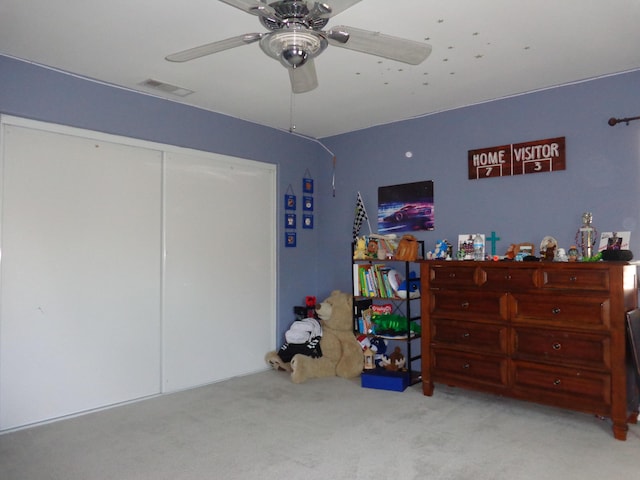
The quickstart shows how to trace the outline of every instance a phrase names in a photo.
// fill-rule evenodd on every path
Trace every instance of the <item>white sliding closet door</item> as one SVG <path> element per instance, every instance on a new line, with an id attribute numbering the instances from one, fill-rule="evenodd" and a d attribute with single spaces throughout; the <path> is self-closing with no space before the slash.
<path id="1" fill-rule="evenodd" d="M 275 166 L 221 156 L 169 152 L 165 161 L 165 269 L 163 321 L 163 391 L 173 391 L 265 369 L 264 354 L 275 346 L 275 230 Z"/>
<path id="2" fill-rule="evenodd" d="M 276 313 L 276 169 L 273 165 L 3 116 L 0 125 L 0 431 L 7 430 L 166 392 L 183 389 L 265 369 L 264 354 L 275 347 Z"/>
<path id="3" fill-rule="evenodd" d="M 160 392 L 161 166 L 162 152 L 13 125 L 5 125 L 3 130 L 2 211 L 1 239 L 2 263 L 0 310 L 0 429 L 7 429 L 153 394 Z"/>

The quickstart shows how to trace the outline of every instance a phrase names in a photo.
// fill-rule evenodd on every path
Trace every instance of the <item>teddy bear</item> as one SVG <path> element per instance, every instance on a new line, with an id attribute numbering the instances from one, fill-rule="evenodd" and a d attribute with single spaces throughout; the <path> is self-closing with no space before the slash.
<path id="1" fill-rule="evenodd" d="M 291 371 L 291 379 L 293 383 L 302 383 L 309 379 L 333 376 L 348 378 L 357 377 L 363 371 L 364 359 L 363 351 L 353 332 L 353 295 L 336 290 L 315 308 L 322 330 L 320 342 L 320 349 L 322 356 L 316 358 L 302 354 L 295 354 L 289 364 L 283 362 L 276 351 L 267 353 L 265 360 L 273 369 Z"/>

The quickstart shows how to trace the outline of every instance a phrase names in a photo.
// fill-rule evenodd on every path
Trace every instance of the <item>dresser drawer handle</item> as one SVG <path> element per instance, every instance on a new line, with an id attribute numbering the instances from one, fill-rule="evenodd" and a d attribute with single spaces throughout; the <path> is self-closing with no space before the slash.
<path id="1" fill-rule="evenodd" d="M 464 301 L 466 302 L 462 302 L 460 305 L 462 309 L 468 309 L 470 304 L 469 303 L 468 301 Z"/>
<path id="2" fill-rule="evenodd" d="M 511 280 L 512 278 L 512 276 L 508 274 L 507 273 L 504 277 L 505 280 Z"/>
<path id="3" fill-rule="evenodd" d="M 469 338 L 470 337 L 470 333 L 466 332 L 462 334 L 462 338 L 465 339 Z"/>
<path id="4" fill-rule="evenodd" d="M 468 369 L 470 368 L 470 364 L 468 363 L 464 363 L 462 366 L 463 369 Z"/>
<path id="5" fill-rule="evenodd" d="M 561 380 L 559 379 L 555 379 L 553 382 L 553 383 L 555 386 L 559 386 L 561 384 Z"/>
<path id="6" fill-rule="evenodd" d="M 577 281 L 577 277 L 575 276 L 570 276 L 569 279 L 570 282 L 575 282 Z"/>
<path id="7" fill-rule="evenodd" d="M 557 307 L 556 307 L 552 309 L 552 313 L 555 315 L 559 314 L 561 311 L 561 309 Z"/>
<path id="8" fill-rule="evenodd" d="M 552 346 L 553 349 L 556 350 L 560 350 L 562 346 L 561 345 L 560 343 L 554 343 Z"/>
<path id="9" fill-rule="evenodd" d="M 449 278 L 453 278 L 452 279 L 456 277 L 456 274 L 454 273 L 449 273 Z"/>

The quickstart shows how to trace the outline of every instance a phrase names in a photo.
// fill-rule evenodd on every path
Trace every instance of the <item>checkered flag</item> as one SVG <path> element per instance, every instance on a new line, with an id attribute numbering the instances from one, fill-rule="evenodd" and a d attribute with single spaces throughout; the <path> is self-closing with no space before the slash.
<path id="1" fill-rule="evenodd" d="M 360 192 L 357 192 L 357 201 L 355 211 L 355 216 L 353 226 L 353 242 L 356 242 L 358 236 L 363 222 L 366 220 L 367 222 L 369 221 L 367 213 Z"/>

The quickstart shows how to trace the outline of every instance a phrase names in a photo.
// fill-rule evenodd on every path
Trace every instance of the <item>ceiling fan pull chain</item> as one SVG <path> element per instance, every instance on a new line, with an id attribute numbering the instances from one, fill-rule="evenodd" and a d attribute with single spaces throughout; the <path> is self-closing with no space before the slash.
<path id="1" fill-rule="evenodd" d="M 296 127 L 294 121 L 294 109 L 295 95 L 292 91 L 290 94 L 290 133 L 294 133 Z"/>
<path id="2" fill-rule="evenodd" d="M 332 194 L 334 198 L 336 193 L 335 180 L 335 175 L 336 161 L 336 157 L 334 154 L 333 159 L 332 178 Z"/>

